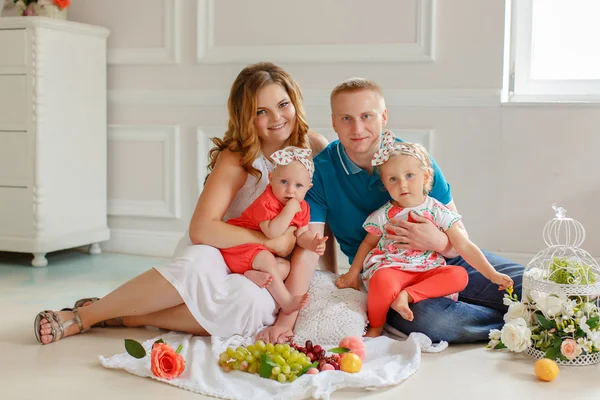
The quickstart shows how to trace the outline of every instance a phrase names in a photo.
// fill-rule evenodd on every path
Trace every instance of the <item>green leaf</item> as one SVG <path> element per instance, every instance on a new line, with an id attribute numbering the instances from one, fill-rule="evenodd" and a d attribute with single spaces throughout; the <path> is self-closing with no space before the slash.
<path id="1" fill-rule="evenodd" d="M 132 339 L 125 339 L 125 348 L 128 354 L 129 354 L 135 358 L 140 359 L 146 356 L 146 352 L 142 345 L 138 342 Z"/>
<path id="2" fill-rule="evenodd" d="M 177 349 L 176 352 L 178 354 L 180 353 L 183 347 L 182 344 L 180 344 Z"/>
<path id="3" fill-rule="evenodd" d="M 551 359 L 552 360 L 556 360 L 558 357 L 560 353 L 560 350 L 556 348 L 552 347 L 552 348 L 547 349 L 545 353 L 545 358 Z"/>
<path id="4" fill-rule="evenodd" d="M 506 346 L 501 342 L 499 342 L 494 348 L 494 350 L 498 350 L 507 348 L 507 346 Z"/>
<path id="5" fill-rule="evenodd" d="M 555 337 L 553 345 L 553 347 L 560 349 L 560 347 L 562 343 L 562 338 L 558 337 Z"/>
<path id="6" fill-rule="evenodd" d="M 305 374 L 309 369 L 313 368 L 317 368 L 318 366 L 318 361 L 317 363 L 316 361 L 311 364 L 305 367 L 299 372 L 297 376 L 299 377 Z"/>
<path id="7" fill-rule="evenodd" d="M 329 350 L 329 352 L 339 354 L 341 354 L 349 352 L 350 350 L 349 348 L 341 347 L 337 347 Z"/>
<path id="8" fill-rule="evenodd" d="M 555 328 L 555 323 L 547 319 L 542 315 L 540 314 L 536 314 L 536 317 L 541 326 L 545 329 L 550 330 L 554 328 Z"/>
<path id="9" fill-rule="evenodd" d="M 600 319 L 600 317 L 599 316 L 595 316 L 597 317 L 592 318 L 585 323 L 592 329 L 596 328 Z"/>
<path id="10" fill-rule="evenodd" d="M 157 340 L 156 340 L 153 345 L 153 346 L 157 344 L 165 343 L 163 339 L 162 338 Z"/>
<path id="11" fill-rule="evenodd" d="M 586 336 L 586 333 L 580 328 L 578 328 L 575 334 L 576 339 L 577 338 L 580 338 Z"/>
<path id="12" fill-rule="evenodd" d="M 273 367 L 278 364 L 271 361 L 265 352 L 261 356 L 261 360 L 259 372 L 259 375 L 264 378 L 270 378 Z"/>

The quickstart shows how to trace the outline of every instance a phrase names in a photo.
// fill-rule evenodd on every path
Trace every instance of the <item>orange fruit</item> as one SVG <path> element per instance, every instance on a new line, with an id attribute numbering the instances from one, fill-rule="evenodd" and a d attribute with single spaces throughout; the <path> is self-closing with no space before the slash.
<path id="1" fill-rule="evenodd" d="M 348 352 L 344 354 L 341 359 L 340 364 L 340 369 L 345 372 L 351 373 L 355 373 L 360 371 L 362 366 L 362 361 L 360 357 L 356 354 Z"/>
<path id="2" fill-rule="evenodd" d="M 535 375 L 541 380 L 546 382 L 550 382 L 554 380 L 558 376 L 559 372 L 559 368 L 557 364 L 553 360 L 547 359 L 540 359 L 535 363 L 534 368 Z"/>

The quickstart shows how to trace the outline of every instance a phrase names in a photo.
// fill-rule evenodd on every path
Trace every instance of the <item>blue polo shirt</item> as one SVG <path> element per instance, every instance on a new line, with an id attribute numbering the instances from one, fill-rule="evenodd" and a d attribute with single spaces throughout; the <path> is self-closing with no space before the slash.
<path id="1" fill-rule="evenodd" d="M 311 223 L 323 223 L 327 221 L 343 252 L 349 258 L 350 264 L 367 232 L 361 227 L 369 215 L 391 199 L 375 170 L 372 175 L 355 164 L 348 156 L 338 139 L 328 145 L 314 160 L 315 168 L 312 187 L 308 192 L 305 199 L 310 206 Z M 431 158 L 434 175 L 434 181 L 430 196 L 445 204 L 451 203 L 452 199 L 450 187 L 435 160 Z"/>

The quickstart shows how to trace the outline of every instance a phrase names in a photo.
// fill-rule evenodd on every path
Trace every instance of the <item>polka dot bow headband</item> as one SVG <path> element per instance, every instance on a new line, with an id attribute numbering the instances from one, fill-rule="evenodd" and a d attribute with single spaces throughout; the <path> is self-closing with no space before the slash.
<path id="1" fill-rule="evenodd" d="M 312 153 L 310 149 L 305 149 L 291 146 L 275 152 L 270 157 L 276 165 L 287 165 L 294 161 L 299 161 L 305 166 L 308 171 L 311 178 L 312 179 L 314 171 L 314 165 L 310 157 L 311 153 Z"/>
<path id="2" fill-rule="evenodd" d="M 391 131 L 387 130 L 383 134 L 383 135 L 380 149 L 375 153 L 373 157 L 371 162 L 372 166 L 379 166 L 383 164 L 388 161 L 391 154 L 393 150 L 398 150 L 406 154 L 412 155 L 418 158 L 418 156 L 414 148 L 410 146 L 400 143 L 396 143 L 396 137 Z"/>

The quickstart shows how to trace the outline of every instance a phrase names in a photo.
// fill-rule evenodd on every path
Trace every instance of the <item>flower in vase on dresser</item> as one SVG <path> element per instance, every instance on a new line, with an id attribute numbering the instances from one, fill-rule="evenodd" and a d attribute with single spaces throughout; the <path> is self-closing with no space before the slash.
<path id="1" fill-rule="evenodd" d="M 13 0 L 18 10 L 20 15 L 27 16 L 44 16 L 57 19 L 67 19 L 67 9 L 70 5 L 70 0 Z"/>

